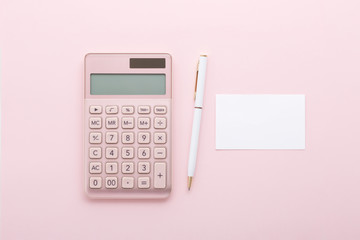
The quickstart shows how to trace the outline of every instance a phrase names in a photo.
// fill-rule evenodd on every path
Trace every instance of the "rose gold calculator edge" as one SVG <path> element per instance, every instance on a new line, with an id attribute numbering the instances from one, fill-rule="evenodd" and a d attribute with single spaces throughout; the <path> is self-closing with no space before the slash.
<path id="1" fill-rule="evenodd" d="M 84 115 L 84 158 L 85 180 L 85 191 L 90 198 L 115 199 L 159 199 L 168 197 L 171 191 L 172 177 L 172 148 L 171 144 L 172 132 L 172 62 L 170 53 L 90 53 L 85 56 Z M 90 78 L 91 74 L 104 74 L 115 75 L 120 74 L 165 75 L 165 93 L 153 95 L 90 95 Z M 165 59 L 164 66 L 130 68 L 130 59 Z"/>

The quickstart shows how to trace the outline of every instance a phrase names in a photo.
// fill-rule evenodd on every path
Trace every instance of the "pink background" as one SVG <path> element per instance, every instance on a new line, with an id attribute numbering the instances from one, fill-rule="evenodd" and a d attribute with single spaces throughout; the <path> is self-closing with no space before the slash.
<path id="1" fill-rule="evenodd" d="M 292 1 L 283 0 L 199 1 L 124 1 L 73 0 L 53 1 L 38 0 L 28 1 L 2 0 L 0 4 L 0 35 L 2 94 L 1 228 L 1 239 L 60 239 L 127 239 L 337 239 L 360 239 L 360 106 L 360 2 L 356 0 L 314 0 Z M 83 56 L 89 52 L 170 52 L 173 57 L 174 136 L 173 191 L 170 198 L 164 201 L 91 201 L 84 195 L 82 143 Z M 306 94 L 306 151 L 215 151 L 215 93 L 239 93 Z M 187 162 L 191 129 L 195 67 L 199 54 L 209 54 L 208 74 L 202 124 L 198 166 L 192 192 L 186 189 Z"/>

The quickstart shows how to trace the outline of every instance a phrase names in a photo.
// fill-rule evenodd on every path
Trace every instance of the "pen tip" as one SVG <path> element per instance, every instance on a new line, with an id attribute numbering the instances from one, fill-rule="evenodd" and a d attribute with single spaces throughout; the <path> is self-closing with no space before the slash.
<path id="1" fill-rule="evenodd" d="M 192 181 L 192 177 L 189 176 L 188 179 L 188 190 L 190 190 Z"/>

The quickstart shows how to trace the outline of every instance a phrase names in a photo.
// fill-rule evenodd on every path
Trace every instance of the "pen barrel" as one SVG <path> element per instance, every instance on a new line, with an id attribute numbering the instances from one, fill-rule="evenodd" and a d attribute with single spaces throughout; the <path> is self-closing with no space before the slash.
<path id="1" fill-rule="evenodd" d="M 191 138 L 190 149 L 188 165 L 188 176 L 194 176 L 195 169 L 196 165 L 197 154 L 198 150 L 199 134 L 200 130 L 200 126 L 202 110 L 203 109 L 195 108 L 194 112 L 193 121 L 192 134 Z"/>

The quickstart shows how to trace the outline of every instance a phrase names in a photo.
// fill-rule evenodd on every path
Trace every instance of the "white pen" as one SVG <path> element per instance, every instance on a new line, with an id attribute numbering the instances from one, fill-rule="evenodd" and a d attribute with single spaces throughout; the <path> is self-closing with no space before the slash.
<path id="1" fill-rule="evenodd" d="M 194 175 L 196 164 L 199 137 L 201 118 L 203 103 L 204 90 L 206 73 L 207 61 L 207 55 L 201 55 L 198 62 L 196 78 L 195 87 L 194 99 L 195 101 L 192 132 L 191 140 L 189 157 L 188 164 L 188 190 L 190 190 L 192 182 L 192 179 Z"/>

